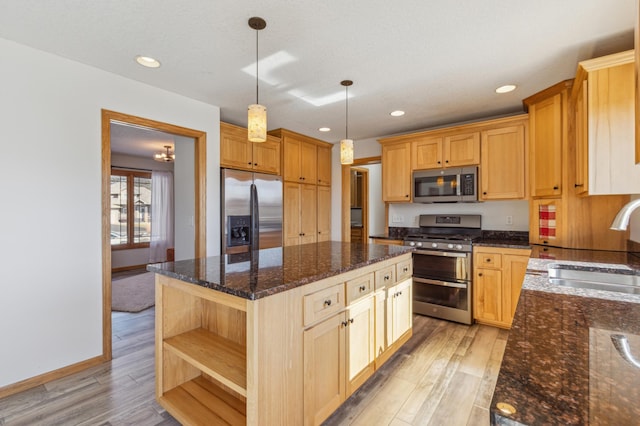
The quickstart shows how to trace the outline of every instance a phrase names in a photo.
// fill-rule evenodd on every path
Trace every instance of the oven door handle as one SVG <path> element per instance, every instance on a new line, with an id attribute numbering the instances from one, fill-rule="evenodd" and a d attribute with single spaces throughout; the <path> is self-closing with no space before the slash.
<path id="1" fill-rule="evenodd" d="M 465 258 L 469 256 L 469 253 L 449 252 L 443 251 L 421 250 L 415 250 L 414 253 L 421 254 L 438 256 L 445 257 L 454 257 Z"/>
<path id="2" fill-rule="evenodd" d="M 414 277 L 413 280 L 418 283 L 431 284 L 443 286 L 448 287 L 459 288 L 463 288 L 463 289 L 467 288 L 467 284 L 455 283 L 448 282 L 428 279 Z"/>

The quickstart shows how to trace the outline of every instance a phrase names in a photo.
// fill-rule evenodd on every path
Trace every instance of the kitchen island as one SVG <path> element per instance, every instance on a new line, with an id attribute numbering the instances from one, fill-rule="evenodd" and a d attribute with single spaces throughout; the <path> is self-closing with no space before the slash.
<path id="1" fill-rule="evenodd" d="M 256 251 L 244 254 L 220 256 L 150 265 L 147 269 L 156 273 L 156 395 L 158 402 L 182 424 L 216 424 L 222 422 L 233 424 L 320 424 L 411 336 L 411 300 L 412 250 L 406 247 L 335 242 L 318 243 Z"/>
<path id="2" fill-rule="evenodd" d="M 585 271 L 602 270 L 631 275 L 640 275 L 640 258 L 629 253 L 586 250 L 567 250 L 534 246 L 504 355 L 491 406 L 492 425 L 534 425 L 637 424 L 640 414 L 640 369 L 624 358 L 614 345 L 617 336 L 625 336 L 632 357 L 640 358 L 640 295 L 562 286 L 549 283 L 548 269 L 559 265 L 563 268 Z"/>

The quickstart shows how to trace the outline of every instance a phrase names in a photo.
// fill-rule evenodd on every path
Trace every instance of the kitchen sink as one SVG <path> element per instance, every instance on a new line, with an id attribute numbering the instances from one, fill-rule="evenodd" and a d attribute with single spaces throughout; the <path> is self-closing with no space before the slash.
<path id="1" fill-rule="evenodd" d="M 632 294 L 640 294 L 640 275 L 636 275 L 633 270 L 619 269 L 614 270 L 593 268 L 589 269 L 578 269 L 564 265 L 558 265 L 548 268 L 549 282 L 553 284 L 558 285 L 576 288 L 601 290 Z"/>

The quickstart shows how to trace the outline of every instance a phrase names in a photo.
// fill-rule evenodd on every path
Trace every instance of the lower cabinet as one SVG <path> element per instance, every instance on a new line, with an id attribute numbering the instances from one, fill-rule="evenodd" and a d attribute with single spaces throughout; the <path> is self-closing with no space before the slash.
<path id="1" fill-rule="evenodd" d="M 394 343 L 412 327 L 412 279 L 407 279 L 388 289 L 387 302 L 387 339 L 389 346 Z"/>
<path id="2" fill-rule="evenodd" d="M 510 328 L 512 323 L 531 252 L 531 249 L 521 249 L 482 247 L 475 247 L 474 252 L 474 317 L 477 322 L 504 328 Z"/>

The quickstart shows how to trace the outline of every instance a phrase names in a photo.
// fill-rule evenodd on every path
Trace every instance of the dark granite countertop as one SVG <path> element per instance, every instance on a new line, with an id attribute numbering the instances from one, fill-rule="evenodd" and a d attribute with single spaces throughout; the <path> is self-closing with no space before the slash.
<path id="1" fill-rule="evenodd" d="M 235 255 L 227 255 L 153 264 L 147 266 L 147 270 L 208 288 L 251 300 L 262 298 L 274 294 L 401 255 L 414 249 L 407 247 L 329 241 L 318 243 L 268 249 Z"/>
<path id="2" fill-rule="evenodd" d="M 538 425 L 637 424 L 640 417 L 640 369 L 625 361 L 612 343 L 611 335 L 625 335 L 635 359 L 640 359 L 640 295 L 594 290 L 577 289 L 550 284 L 546 272 L 550 265 L 562 264 L 574 269 L 598 269 L 615 270 L 627 274 L 640 274 L 640 258 L 624 252 L 610 252 L 587 250 L 546 249 L 533 245 L 533 251 L 505 351 L 491 406 L 492 425 Z M 516 414 L 506 415 L 498 410 L 497 403 L 508 403 L 516 409 Z"/>

